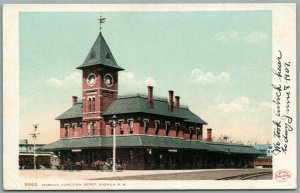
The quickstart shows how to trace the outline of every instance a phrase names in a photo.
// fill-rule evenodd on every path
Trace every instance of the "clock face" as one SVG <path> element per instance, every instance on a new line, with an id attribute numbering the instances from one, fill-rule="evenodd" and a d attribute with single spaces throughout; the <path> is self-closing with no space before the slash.
<path id="1" fill-rule="evenodd" d="M 96 78 L 95 74 L 92 73 L 88 76 L 87 81 L 87 82 L 89 86 L 93 86 L 96 82 Z"/>
<path id="2" fill-rule="evenodd" d="M 105 85 L 109 87 L 113 85 L 113 78 L 111 74 L 106 74 L 104 77 L 104 83 L 107 84 Z"/>

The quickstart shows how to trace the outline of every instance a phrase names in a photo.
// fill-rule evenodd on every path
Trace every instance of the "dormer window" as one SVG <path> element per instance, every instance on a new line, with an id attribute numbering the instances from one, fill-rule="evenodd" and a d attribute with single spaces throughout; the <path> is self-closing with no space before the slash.
<path id="1" fill-rule="evenodd" d="M 111 53 L 109 51 L 106 55 L 106 59 L 111 59 L 112 57 L 111 58 Z"/>
<path id="2" fill-rule="evenodd" d="M 95 59 L 96 57 L 95 51 L 93 50 L 90 55 L 90 59 Z"/>

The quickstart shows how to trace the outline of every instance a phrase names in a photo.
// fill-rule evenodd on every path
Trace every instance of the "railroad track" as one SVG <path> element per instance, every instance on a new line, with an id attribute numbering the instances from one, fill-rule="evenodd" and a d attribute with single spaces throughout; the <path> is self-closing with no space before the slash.
<path id="1" fill-rule="evenodd" d="M 246 180 L 259 177 L 262 176 L 268 175 L 272 175 L 272 172 L 261 172 L 257 173 L 243 174 L 240 175 L 230 176 L 218 179 L 216 180 Z"/>

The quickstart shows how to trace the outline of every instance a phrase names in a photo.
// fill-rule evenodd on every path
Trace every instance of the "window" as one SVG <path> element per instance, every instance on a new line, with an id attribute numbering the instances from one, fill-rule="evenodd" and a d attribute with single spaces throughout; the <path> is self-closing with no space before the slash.
<path id="1" fill-rule="evenodd" d="M 93 109 L 91 109 L 93 113 L 95 110 L 95 98 L 92 98 L 92 107 L 91 108 Z"/>
<path id="2" fill-rule="evenodd" d="M 179 133 L 179 124 L 177 123 L 175 123 L 176 137 L 178 137 Z"/>
<path id="3" fill-rule="evenodd" d="M 119 121 L 120 135 L 123 135 L 124 134 L 123 123 L 125 121 L 121 120 Z"/>
<path id="4" fill-rule="evenodd" d="M 92 102 L 90 97 L 88 100 L 88 111 L 91 112 L 92 110 Z"/>
<path id="5" fill-rule="evenodd" d="M 69 131 L 68 133 L 69 129 L 69 125 L 65 125 L 65 138 L 68 138 L 69 134 Z"/>
<path id="6" fill-rule="evenodd" d="M 90 136 L 91 125 L 90 121 L 88 124 L 87 122 L 87 136 Z"/>
<path id="7" fill-rule="evenodd" d="M 72 132 L 73 130 L 72 134 L 74 138 L 75 137 L 77 136 L 76 127 L 78 125 L 74 124 L 72 126 Z"/>
<path id="8" fill-rule="evenodd" d="M 197 140 L 199 140 L 200 132 L 200 128 L 196 128 L 196 132 Z"/>
<path id="9" fill-rule="evenodd" d="M 159 131 L 159 123 L 160 125 L 159 121 L 155 121 L 155 135 L 158 135 Z"/>
<path id="10" fill-rule="evenodd" d="M 166 136 L 169 136 L 170 126 L 170 122 L 166 122 L 165 125 L 166 132 Z"/>
<path id="11" fill-rule="evenodd" d="M 129 120 L 128 124 L 129 126 L 129 133 L 132 134 L 133 134 L 133 120 Z"/>
<path id="12" fill-rule="evenodd" d="M 93 124 L 93 134 L 91 135 L 96 135 L 96 122 L 91 123 Z"/>
<path id="13" fill-rule="evenodd" d="M 149 121 L 150 120 L 144 119 L 143 123 L 144 121 L 144 133 L 147 134 L 148 133 Z"/>
<path id="14" fill-rule="evenodd" d="M 111 121 L 109 122 L 110 128 L 110 134 L 113 135 L 114 133 L 113 125 L 113 121 Z"/>
<path id="15" fill-rule="evenodd" d="M 193 134 L 193 128 L 191 126 L 189 129 L 190 136 L 190 140 L 192 140 Z"/>
<path id="16" fill-rule="evenodd" d="M 84 135 L 83 134 L 82 123 L 81 121 L 79 125 L 80 129 L 80 136 Z"/>

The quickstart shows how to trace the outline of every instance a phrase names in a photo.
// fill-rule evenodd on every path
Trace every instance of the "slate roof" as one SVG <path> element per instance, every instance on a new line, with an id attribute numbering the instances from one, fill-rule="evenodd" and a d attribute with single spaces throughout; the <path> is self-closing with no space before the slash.
<path id="1" fill-rule="evenodd" d="M 257 155 L 262 154 L 251 146 L 238 145 L 228 144 L 222 144 L 206 143 L 199 141 L 186 140 L 181 138 L 175 138 L 158 136 L 136 135 L 129 135 L 125 136 L 116 136 L 116 144 L 118 148 L 128 148 L 132 147 L 137 148 L 163 148 L 186 149 L 193 149 L 223 153 L 228 153 L 228 149 L 230 149 L 230 153 L 235 154 L 253 154 Z M 96 137 L 90 137 L 67 139 L 62 139 L 52 143 L 46 145 L 41 149 L 45 150 L 49 150 L 53 151 L 58 150 L 83 149 L 102 148 L 112 148 L 112 137 L 98 136 Z"/>
<path id="2" fill-rule="evenodd" d="M 203 124 L 207 124 L 206 122 L 199 117 L 193 113 L 187 108 L 182 107 L 178 109 L 174 107 L 173 113 L 168 110 L 168 102 L 163 100 L 159 100 L 153 99 L 153 108 L 151 109 L 150 110 L 147 106 L 147 97 L 142 96 L 138 95 L 138 96 L 119 98 L 113 101 L 103 114 L 105 116 L 117 114 L 134 113 L 141 113 L 154 114 L 163 116 L 174 117 L 184 119 L 184 121 Z"/>
<path id="3" fill-rule="evenodd" d="M 229 154 L 253 154 L 260 155 L 263 153 L 259 151 L 252 146 L 248 146 L 239 144 L 221 143 L 217 143 L 209 142 L 206 144 L 222 152 Z"/>
<path id="4" fill-rule="evenodd" d="M 55 119 L 58 120 L 67 119 L 74 118 L 78 118 L 82 117 L 82 103 L 79 103 L 78 101 L 78 103 L 70 108 L 62 114 Z"/>
<path id="5" fill-rule="evenodd" d="M 113 56 L 104 38 L 100 32 L 93 46 L 89 52 L 87 56 L 82 65 L 76 68 L 78 69 L 82 69 L 86 67 L 97 65 L 99 65 L 109 67 L 114 69 L 118 71 L 123 70 L 124 70 L 122 67 L 118 66 L 118 65 Z"/>
<path id="6" fill-rule="evenodd" d="M 102 115 L 106 116 L 131 113 L 141 113 L 154 114 L 163 116 L 174 117 L 182 119 L 187 122 L 197 123 L 206 125 L 207 123 L 199 117 L 190 111 L 188 108 L 182 107 L 178 109 L 174 107 L 174 111 L 170 112 L 168 109 L 168 102 L 164 100 L 159 100 L 153 99 L 154 108 L 150 109 L 147 106 L 147 97 L 142 96 L 138 95 L 136 96 L 119 98 L 114 100 L 111 104 Z M 61 115 L 56 118 L 57 120 L 73 118 L 78 118 L 82 117 L 82 103 L 78 103 L 78 104 L 73 106 Z"/>

